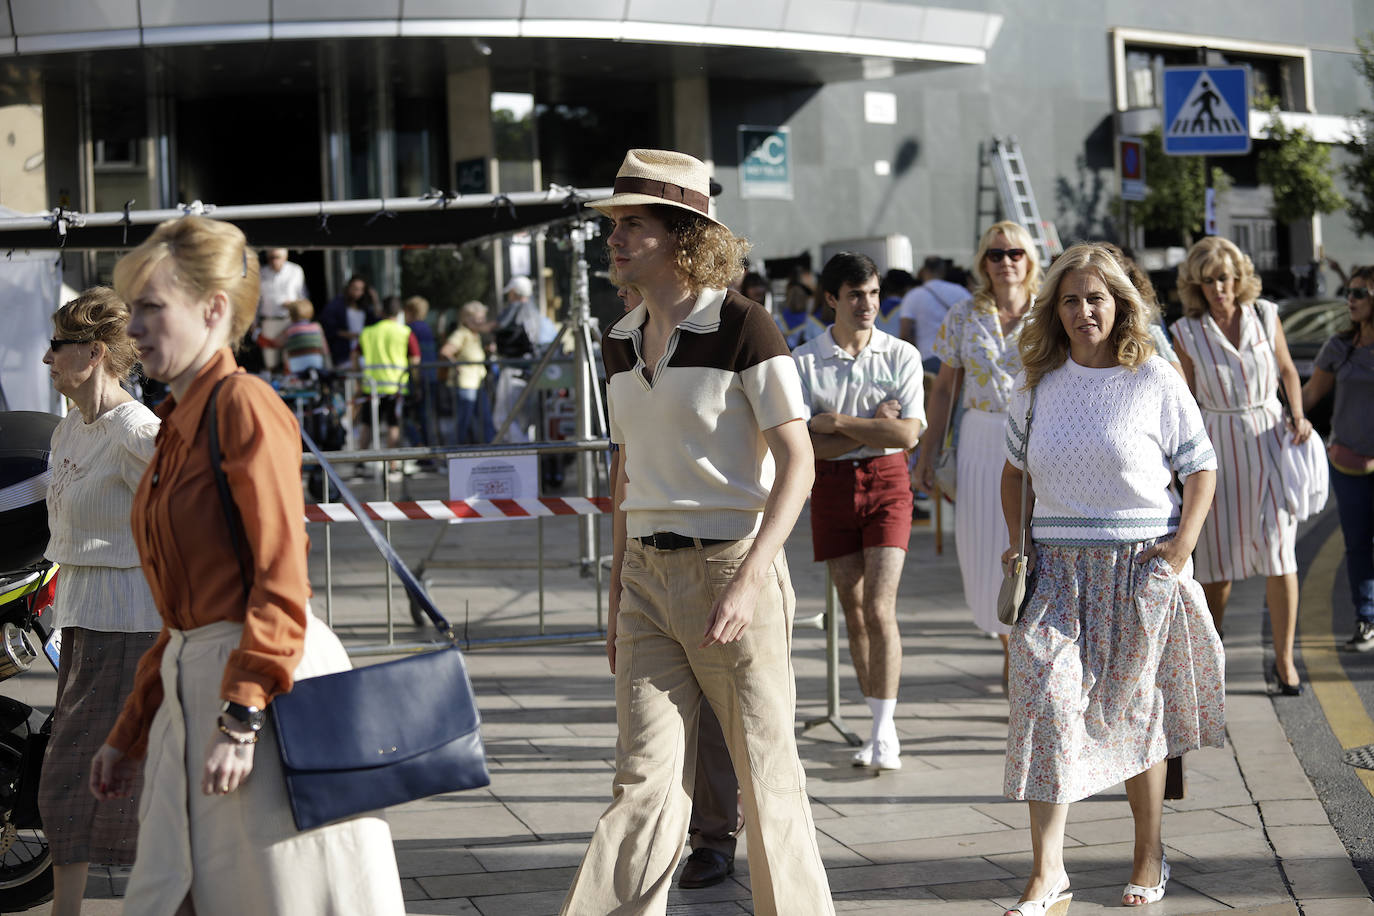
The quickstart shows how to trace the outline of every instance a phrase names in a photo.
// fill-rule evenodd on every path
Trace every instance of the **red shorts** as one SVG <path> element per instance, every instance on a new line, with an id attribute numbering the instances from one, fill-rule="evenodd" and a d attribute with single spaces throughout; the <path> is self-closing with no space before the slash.
<path id="1" fill-rule="evenodd" d="M 911 492 L 905 453 L 854 460 L 816 460 L 816 478 L 811 497 L 811 519 L 814 559 L 820 561 L 855 553 L 870 547 L 897 547 L 907 549 L 912 528 L 913 496 Z"/>

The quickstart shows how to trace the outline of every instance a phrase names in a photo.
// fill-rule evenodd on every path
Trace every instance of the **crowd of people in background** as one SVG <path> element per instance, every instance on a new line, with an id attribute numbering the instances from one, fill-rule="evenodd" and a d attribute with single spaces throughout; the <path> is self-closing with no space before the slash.
<path id="1" fill-rule="evenodd" d="M 841 600 L 855 677 L 874 720 L 852 764 L 887 771 L 903 765 L 895 712 L 903 665 L 897 593 L 917 497 L 942 497 L 939 451 L 956 449 L 955 545 L 972 624 L 1001 642 L 1009 713 L 1004 794 L 1028 804 L 1034 868 L 1010 916 L 1065 914 L 1072 896 L 1063 856 L 1068 805 L 1124 781 L 1135 827 L 1124 906 L 1159 902 L 1171 877 L 1162 837 L 1167 775 L 1188 751 L 1224 742 L 1224 621 L 1233 581 L 1264 575 L 1278 696 L 1303 692 L 1293 647 L 1297 609 L 1295 480 L 1284 455 L 1314 434 L 1306 412 L 1335 391 L 1329 458 L 1356 617 L 1348 651 L 1374 650 L 1374 443 L 1362 412 L 1374 398 L 1374 267 L 1353 267 L 1345 285 L 1351 327 L 1327 341 L 1304 385 L 1248 256 L 1221 237 L 1197 241 L 1177 271 L 1183 316 L 1165 329 L 1153 285 L 1128 254 L 1110 243 L 1078 243 L 1047 265 L 1024 226 L 1000 221 L 983 232 L 970 270 L 932 254 L 914 275 L 847 251 L 773 281 L 747 267 L 748 244 L 711 215 L 707 165 L 675 151 L 630 150 L 610 198 L 590 204 L 608 218 L 610 275 L 626 307 L 604 332 L 614 514 L 606 656 L 617 683 L 616 786 L 563 905 L 563 913 L 661 912 L 687 837 L 694 846 L 679 886 L 706 888 L 732 873 L 736 833 L 745 821 L 755 912 L 834 913 L 795 739 L 791 625 L 796 603 L 783 545 L 809 500 L 814 561 L 825 563 Z M 55 914 L 78 914 L 88 863 L 133 865 L 125 912 L 401 913 L 401 889 L 385 820 L 362 815 L 302 833 L 291 823 L 266 707 L 299 679 L 349 667 L 339 640 L 310 610 L 297 417 L 270 386 L 240 370 L 230 345 L 247 337 L 263 350 L 267 376 L 310 381 L 351 369 L 365 397 L 352 406 L 359 446 L 488 442 L 527 421 L 512 414 L 526 380 L 510 361 L 528 360 L 555 337 L 527 276 L 510 278 L 498 313 L 472 300 L 439 335 L 424 297 L 382 296 L 359 274 L 316 315 L 299 267 L 273 248 L 260 264 L 235 226 L 191 215 L 165 224 L 115 266 L 114 289 L 92 288 L 57 311 L 45 364 L 72 408 L 52 438 L 48 558 L 63 565 L 54 611 L 64 646 L 41 800 L 55 867 Z M 171 392 L 153 414 L 122 387 L 136 361 Z M 1000 586 L 1024 564 L 1027 595 L 1009 614 Z M 227 524 L 204 523 L 223 497 Z"/>
<path id="2" fill-rule="evenodd" d="M 468 301 L 451 316 L 432 316 L 430 301 L 421 295 L 381 297 L 366 275 L 354 274 L 318 314 L 306 288 L 303 272 L 284 249 L 268 249 L 262 258 L 260 298 L 254 323 L 244 338 L 245 364 L 259 367 L 277 386 L 295 391 L 323 387 L 342 372 L 356 379 L 354 403 L 347 405 L 357 447 L 440 446 L 483 444 L 494 441 L 498 433 L 497 418 L 504 418 L 512 441 L 526 440 L 536 415 L 528 408 L 517 418 L 510 413 L 524 385 L 527 366 L 553 338 L 556 328 L 535 299 L 532 280 L 517 274 L 503 287 L 503 305 L 494 319 L 484 302 Z M 393 478 L 403 472 L 401 462 L 389 463 Z M 382 427 L 374 442 L 373 423 Z M 417 465 L 406 461 L 405 471 Z"/>

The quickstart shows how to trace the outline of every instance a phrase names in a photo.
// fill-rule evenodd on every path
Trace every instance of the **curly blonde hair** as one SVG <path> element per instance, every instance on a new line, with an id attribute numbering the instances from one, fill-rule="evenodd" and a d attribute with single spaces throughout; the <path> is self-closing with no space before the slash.
<path id="1" fill-rule="evenodd" d="M 675 267 L 693 291 L 727 288 L 745 270 L 745 257 L 753 245 L 746 239 L 736 236 L 725 226 L 685 209 L 654 204 L 648 208 L 662 221 L 675 242 Z"/>
<path id="2" fill-rule="evenodd" d="M 1178 270 L 1177 289 L 1182 302 L 1184 317 L 1198 318 L 1208 311 L 1208 304 L 1202 288 L 1203 278 L 1218 268 L 1228 271 L 1235 276 L 1235 300 L 1242 305 L 1250 303 L 1258 298 L 1262 289 L 1262 284 L 1254 269 L 1252 260 L 1229 240 L 1219 236 L 1210 236 L 1200 240 L 1192 246 Z"/>
<path id="3" fill-rule="evenodd" d="M 1104 283 L 1115 303 L 1115 316 L 1109 339 L 1115 349 L 1118 365 L 1135 370 L 1156 352 L 1148 332 L 1151 311 L 1110 250 L 1102 244 L 1084 243 L 1073 246 L 1056 259 L 1045 279 L 1041 293 L 1032 305 L 1019 341 L 1019 347 L 1028 389 L 1034 388 L 1044 375 L 1064 364 L 1069 355 L 1069 339 L 1057 311 L 1060 284 L 1067 273 L 1082 270 L 1094 272 Z"/>
<path id="4" fill-rule="evenodd" d="M 136 300 L 155 271 L 164 261 L 168 262 L 171 282 L 199 302 L 222 290 L 228 295 L 231 309 L 228 344 L 237 349 L 255 318 L 260 294 L 258 257 L 249 247 L 242 230 L 230 223 L 193 214 L 161 223 L 145 241 L 118 261 L 113 273 L 114 289 L 127 301 Z"/>
<path id="5" fill-rule="evenodd" d="M 975 307 L 983 311 L 992 312 L 996 310 L 996 302 L 990 276 L 986 267 L 987 252 L 992 246 L 992 241 L 998 233 L 1003 234 L 1014 247 L 1023 249 L 1029 262 L 1023 287 L 1027 300 L 1034 300 L 1039 291 L 1044 279 L 1043 269 L 1039 261 L 1039 250 L 1026 229 L 1015 221 L 1005 220 L 993 224 L 983 233 L 975 256 L 974 269 L 980 282 L 973 296 Z"/>
<path id="6" fill-rule="evenodd" d="M 110 287 L 96 286 L 87 289 L 57 310 L 52 316 L 55 333 L 58 337 L 81 342 L 101 342 L 105 348 L 104 368 L 114 378 L 122 381 L 128 378 L 137 360 L 137 351 L 134 343 L 127 333 L 130 316 L 128 306 Z"/>

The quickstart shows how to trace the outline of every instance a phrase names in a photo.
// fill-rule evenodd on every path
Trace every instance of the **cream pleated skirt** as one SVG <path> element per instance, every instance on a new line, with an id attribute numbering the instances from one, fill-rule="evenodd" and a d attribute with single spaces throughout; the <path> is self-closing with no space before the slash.
<path id="1" fill-rule="evenodd" d="M 1001 474 L 1005 463 L 1005 413 L 996 413 L 967 408 L 962 413 L 957 452 L 958 487 L 955 508 L 955 541 L 966 601 L 972 611 L 974 622 L 984 633 L 1007 634 L 1011 630 L 998 620 L 996 610 L 997 598 L 1003 576 L 1000 559 L 1009 544 L 1000 495 Z"/>
<path id="2" fill-rule="evenodd" d="M 204 916 L 318 916 L 388 916 L 405 912 L 388 824 L 379 816 L 363 816 L 300 832 L 293 823 L 271 717 L 255 747 L 253 772 L 237 791 L 225 796 L 203 794 L 200 787 L 207 746 L 217 732 L 222 677 L 229 654 L 240 645 L 242 624 L 224 622 L 186 631 L 173 630 L 160 667 L 165 695 L 151 725 L 140 813 L 138 851 L 125 902 L 125 916 L 171 916 L 179 911 Z M 304 654 L 295 674 L 297 680 L 348 669 L 351 663 L 336 636 L 313 615 L 308 615 Z"/>

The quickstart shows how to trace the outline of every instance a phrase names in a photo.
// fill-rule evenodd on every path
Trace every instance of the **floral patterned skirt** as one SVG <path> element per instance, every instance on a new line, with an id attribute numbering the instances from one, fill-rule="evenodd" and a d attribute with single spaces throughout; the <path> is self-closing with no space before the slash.
<path id="1" fill-rule="evenodd" d="M 1193 579 L 1191 559 L 1180 575 L 1158 556 L 1144 565 L 1135 560 L 1153 541 L 1092 547 L 1037 546 L 1038 557 L 1025 610 L 1010 636 L 1010 704 L 1004 790 L 1010 798 L 1065 804 L 1091 796 L 1189 749 L 1224 744 L 1224 656 L 1200 587 Z"/>

